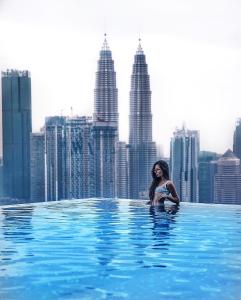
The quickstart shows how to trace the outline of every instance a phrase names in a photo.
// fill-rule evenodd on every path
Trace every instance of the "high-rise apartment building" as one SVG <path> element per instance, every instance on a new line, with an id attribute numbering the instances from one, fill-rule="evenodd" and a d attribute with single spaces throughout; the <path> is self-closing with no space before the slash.
<path id="1" fill-rule="evenodd" d="M 45 199 L 48 201 L 58 200 L 67 198 L 65 196 L 65 162 L 66 158 L 65 145 L 65 127 L 66 117 L 55 116 L 53 117 L 47 117 L 45 120 L 45 152 L 46 174 Z"/>
<path id="2" fill-rule="evenodd" d="M 31 155 L 30 163 L 31 185 L 31 189 L 30 198 L 31 202 L 34 202 L 45 201 L 45 139 L 44 132 L 39 132 L 41 133 L 32 133 L 30 139 L 30 157 Z"/>
<path id="3" fill-rule="evenodd" d="M 240 163 L 240 159 L 236 157 L 230 149 L 228 149 L 221 158 L 218 159 L 217 164 L 217 173 L 215 174 L 214 189 L 214 203 L 229 204 L 241 204 L 241 178 Z"/>
<path id="4" fill-rule="evenodd" d="M 236 123 L 236 127 L 234 132 L 233 143 L 233 152 L 235 155 L 236 156 L 240 159 L 241 159 L 241 119 L 238 119 Z"/>
<path id="5" fill-rule="evenodd" d="M 114 62 L 112 58 L 112 54 L 105 38 L 102 48 L 100 52 L 100 57 L 98 61 L 98 69 L 96 73 L 96 81 L 94 95 L 94 103 L 93 126 L 92 130 L 94 162 L 95 196 L 100 197 L 116 197 L 116 144 L 118 140 L 118 91 L 116 87 L 116 74 L 114 70 Z"/>
<path id="6" fill-rule="evenodd" d="M 93 147 L 92 132 L 92 121 L 91 117 L 81 117 L 77 116 L 68 118 L 64 117 L 56 116 L 46 118 L 45 127 L 45 151 L 46 173 L 46 196 L 47 201 L 63 199 L 74 199 L 85 198 L 95 196 L 95 188 Z"/>
<path id="7" fill-rule="evenodd" d="M 66 150 L 65 167 L 66 173 L 65 190 L 65 197 L 68 199 L 73 199 L 86 198 L 90 197 L 94 195 L 94 187 L 95 183 L 94 181 L 93 158 L 92 141 L 91 137 L 92 119 L 91 117 L 86 117 L 71 117 L 66 120 L 65 131 L 65 146 Z"/>
<path id="8" fill-rule="evenodd" d="M 152 180 L 151 175 L 151 168 L 156 159 L 156 146 L 152 139 L 152 124 L 151 101 L 150 79 L 148 72 L 148 66 L 146 62 L 146 58 L 140 43 L 139 43 L 138 48 L 134 57 L 134 61 L 131 78 L 130 104 L 129 127 L 129 172 L 128 170 L 129 178 L 129 198 L 148 198 L 148 190 Z"/>
<path id="9" fill-rule="evenodd" d="M 4 196 L 8 197 L 28 200 L 30 197 L 30 134 L 32 130 L 31 107 L 31 82 L 30 73 L 27 71 L 7 70 L 6 72 L 2 72 L 2 119 L 3 141 L 3 189 Z"/>
<path id="10" fill-rule="evenodd" d="M 181 201 L 194 202 L 198 202 L 199 195 L 198 186 L 198 167 L 199 145 L 199 135 L 198 131 L 194 130 L 188 130 L 183 127 L 181 130 L 176 130 L 171 140 L 170 155 L 171 173 L 171 177 L 175 184 L 178 193 L 180 197 Z"/>

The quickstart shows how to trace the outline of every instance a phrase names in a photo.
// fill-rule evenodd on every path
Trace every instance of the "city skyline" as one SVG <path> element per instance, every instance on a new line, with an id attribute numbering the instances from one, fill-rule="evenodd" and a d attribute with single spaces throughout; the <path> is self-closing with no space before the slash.
<path id="1" fill-rule="evenodd" d="M 32 3 L 28 0 L 19 2 L 13 1 L 0 1 L 0 41 L 2 46 L 0 53 L 0 69 L 26 69 L 31 71 L 32 84 L 33 130 L 38 131 L 44 124 L 44 117 L 54 115 L 70 115 L 72 106 L 74 114 L 91 116 L 93 114 L 95 71 L 98 57 L 97 52 L 103 42 L 105 32 L 115 60 L 115 66 L 119 96 L 119 133 L 121 141 L 128 141 L 128 131 L 130 76 L 133 56 L 140 36 L 148 61 L 151 79 L 153 126 L 153 140 L 164 146 L 164 155 L 169 155 L 169 143 L 173 132 L 185 122 L 188 128 L 200 131 L 200 149 L 223 153 L 232 146 L 232 139 L 236 121 L 241 114 L 241 93 L 240 89 L 241 67 L 240 11 L 241 6 L 236 0 L 231 7 L 228 1 L 212 1 L 199 3 L 198 1 L 186 1 L 179 5 L 173 0 L 169 4 L 159 1 L 145 1 L 128 3 L 128 11 L 124 11 L 125 3 L 105 1 L 101 4 L 95 1 L 85 5 L 71 1 L 59 1 Z"/>

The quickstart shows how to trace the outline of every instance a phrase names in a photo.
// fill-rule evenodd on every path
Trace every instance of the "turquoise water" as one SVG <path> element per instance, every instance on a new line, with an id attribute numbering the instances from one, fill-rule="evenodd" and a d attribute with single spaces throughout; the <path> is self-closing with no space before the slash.
<path id="1" fill-rule="evenodd" d="M 144 201 L 122 200 L 107 200 L 94 199 L 55 202 L 30 205 L 0 207 L 0 300 L 61 299 L 179 299 L 206 299 L 237 300 L 241 298 L 241 206 L 194 204 L 182 203 L 179 209 L 170 205 L 163 207 L 149 208 Z"/>

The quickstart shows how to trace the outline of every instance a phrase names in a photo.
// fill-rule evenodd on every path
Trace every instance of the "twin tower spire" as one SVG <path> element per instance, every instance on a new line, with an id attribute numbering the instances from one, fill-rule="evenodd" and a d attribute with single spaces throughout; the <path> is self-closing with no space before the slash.
<path id="1" fill-rule="evenodd" d="M 119 118 L 118 109 L 118 91 L 116 85 L 116 76 L 112 54 L 105 35 L 104 41 L 100 53 L 96 75 L 96 81 L 94 95 L 93 136 L 94 170 L 96 185 L 96 196 L 103 197 L 122 197 L 118 193 L 118 186 L 123 185 L 129 191 L 125 195 L 132 199 L 137 198 L 146 198 L 146 192 L 151 181 L 150 170 L 156 158 L 156 150 L 155 143 L 152 142 L 152 125 L 151 102 L 150 80 L 145 55 L 139 39 L 139 44 L 135 54 L 131 77 L 130 101 L 129 114 L 129 144 L 123 149 L 123 142 L 119 142 L 118 125 Z"/>
<path id="2" fill-rule="evenodd" d="M 134 59 L 131 77 L 130 103 L 129 124 L 130 129 L 129 132 L 129 144 L 136 144 L 148 141 L 152 141 L 152 125 L 151 102 L 150 80 L 145 55 L 141 45 L 141 41 L 139 38 L 139 44 Z M 105 35 L 104 41 L 100 53 L 100 57 L 98 61 L 98 69 L 96 73 L 96 81 L 94 93 L 94 114 L 93 118 L 94 122 L 104 122 L 110 126 L 116 126 L 118 129 L 118 121 L 119 117 L 118 110 L 118 90 L 116 86 L 116 73 L 114 69 L 114 62 L 112 58 L 112 54 Z"/>

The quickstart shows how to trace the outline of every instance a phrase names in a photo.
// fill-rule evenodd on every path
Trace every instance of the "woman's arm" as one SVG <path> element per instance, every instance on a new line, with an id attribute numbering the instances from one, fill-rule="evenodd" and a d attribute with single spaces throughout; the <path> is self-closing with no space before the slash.
<path id="1" fill-rule="evenodd" d="M 171 201 L 177 204 L 181 203 L 180 202 L 180 200 L 177 193 L 174 185 L 172 181 L 170 181 L 167 183 L 167 187 L 171 195 L 166 196 L 166 199 Z"/>

